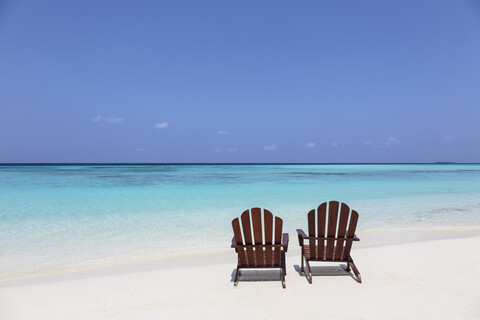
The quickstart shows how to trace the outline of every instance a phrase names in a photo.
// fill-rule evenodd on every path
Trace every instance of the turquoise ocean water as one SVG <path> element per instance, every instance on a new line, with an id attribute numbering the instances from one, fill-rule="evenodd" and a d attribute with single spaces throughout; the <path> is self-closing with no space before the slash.
<path id="1" fill-rule="evenodd" d="M 105 263 L 146 259 L 178 253 L 187 253 L 196 250 L 212 250 L 228 248 L 232 236 L 231 221 L 246 209 L 256 206 L 266 208 L 284 219 L 284 225 L 294 241 L 296 227 L 306 228 L 306 213 L 324 201 L 337 200 L 345 202 L 360 213 L 359 230 L 382 228 L 480 225 L 480 164 L 410 164 L 405 165 L 160 165 L 44 166 L 0 166 L 0 279 L 49 272 L 62 271 Z"/>

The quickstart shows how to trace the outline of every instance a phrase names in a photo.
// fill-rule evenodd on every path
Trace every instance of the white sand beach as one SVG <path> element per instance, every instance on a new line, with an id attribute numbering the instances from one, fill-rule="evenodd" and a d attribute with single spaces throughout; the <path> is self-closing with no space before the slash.
<path id="1" fill-rule="evenodd" d="M 282 289 L 278 271 L 272 270 L 246 274 L 242 277 L 238 287 L 234 289 L 232 277 L 237 262 L 233 250 L 210 254 L 169 258 L 153 262 L 113 266 L 33 278 L 4 281 L 0 283 L 0 320 L 38 319 L 291 319 L 295 318 L 356 319 L 480 319 L 480 237 L 465 233 L 466 237 L 413 242 L 372 247 L 354 247 L 352 255 L 361 273 L 363 281 L 361 285 L 336 265 L 316 264 L 312 286 L 299 271 L 300 253 L 296 237 L 291 235 L 290 247 L 287 255 L 287 289 Z M 272 279 L 269 281 L 248 281 L 257 278 Z"/>

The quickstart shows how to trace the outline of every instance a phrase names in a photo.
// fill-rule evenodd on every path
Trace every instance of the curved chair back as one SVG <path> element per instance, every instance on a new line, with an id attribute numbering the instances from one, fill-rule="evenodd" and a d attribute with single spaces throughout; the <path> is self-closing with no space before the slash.
<path id="1" fill-rule="evenodd" d="M 282 232 L 283 222 L 281 218 L 273 216 L 271 212 L 265 209 L 257 208 L 253 208 L 243 212 L 240 218 L 235 218 L 232 222 L 237 251 L 239 255 L 239 261 L 242 266 L 278 266 L 281 264 Z"/>
<path id="2" fill-rule="evenodd" d="M 311 210 L 308 214 L 308 232 L 311 260 L 346 260 L 350 256 L 350 252 L 355 235 L 355 231 L 358 219 L 358 214 L 355 210 L 351 210 L 345 203 L 340 203 L 337 201 L 324 202 L 316 209 Z"/>

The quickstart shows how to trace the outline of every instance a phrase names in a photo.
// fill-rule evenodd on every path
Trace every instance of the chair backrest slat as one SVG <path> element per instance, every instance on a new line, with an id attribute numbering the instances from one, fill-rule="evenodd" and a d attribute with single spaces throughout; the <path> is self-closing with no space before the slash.
<path id="1" fill-rule="evenodd" d="M 265 208 L 264 210 L 264 223 L 265 239 L 265 243 L 266 245 L 274 243 L 273 242 L 273 214 L 267 210 Z"/>
<path id="2" fill-rule="evenodd" d="M 326 225 L 327 207 L 327 203 L 325 202 L 320 205 L 317 209 L 318 216 L 317 217 L 318 221 L 317 222 L 318 226 L 316 227 L 318 228 L 317 237 L 324 237 L 326 234 Z M 315 224 L 315 222 L 313 222 L 313 227 Z"/>
<path id="3" fill-rule="evenodd" d="M 250 221 L 250 217 L 249 210 L 247 210 L 242 213 L 241 217 L 243 233 L 246 245 L 250 245 L 253 243 L 252 238 L 251 225 Z"/>
<path id="4" fill-rule="evenodd" d="M 273 240 L 273 217 L 272 213 L 265 209 L 264 210 L 264 225 L 265 241 L 265 245 L 271 245 Z M 265 249 L 265 254 L 266 264 L 271 266 L 272 264 L 273 266 L 272 254 L 273 256 L 273 250 L 271 246 L 266 246 Z"/>
<path id="5" fill-rule="evenodd" d="M 243 245 L 243 239 L 238 218 L 235 218 L 232 222 L 233 229 L 234 233 L 234 237 L 237 244 L 238 245 Z"/>
<path id="6" fill-rule="evenodd" d="M 308 233 L 309 237 L 316 237 L 315 226 L 315 220 L 316 222 L 315 215 L 316 215 L 315 208 L 308 213 Z M 317 248 L 317 240 L 315 239 L 309 239 L 309 245 L 311 253 L 311 254 L 316 256 Z"/>
<path id="7" fill-rule="evenodd" d="M 350 208 L 344 203 L 342 203 L 340 209 L 340 214 L 338 224 L 337 238 L 341 238 L 345 237 L 346 233 L 348 219 L 350 211 Z M 338 260 L 342 259 L 343 255 L 342 256 L 345 243 L 345 240 L 337 240 L 335 254 L 334 252 L 334 257 L 337 261 Z"/>
<path id="8" fill-rule="evenodd" d="M 356 227 L 358 219 L 358 213 L 354 210 L 352 210 L 350 221 L 348 229 L 347 237 L 353 237 L 355 234 Z"/>
<path id="9" fill-rule="evenodd" d="M 322 203 L 317 209 L 317 237 L 325 237 L 326 235 L 327 212 L 327 203 Z M 316 258 L 324 257 L 325 253 L 325 240 L 318 240 L 318 250 L 315 255 Z"/>
<path id="10" fill-rule="evenodd" d="M 328 225 L 327 238 L 330 238 L 330 237 L 334 238 L 336 234 L 336 230 L 338 213 L 339 203 L 336 201 L 330 201 L 328 208 Z M 331 261 L 334 257 L 335 240 L 329 240 L 327 239 L 327 246 L 326 251 L 325 258 Z"/>
<path id="11" fill-rule="evenodd" d="M 263 243 L 262 234 L 262 232 L 261 209 L 259 208 L 252 208 L 251 211 L 253 229 L 254 239 L 254 243 L 258 245 L 264 244 Z"/>
<path id="12" fill-rule="evenodd" d="M 252 222 L 254 238 L 254 245 L 263 245 L 263 238 L 262 236 L 263 232 L 261 215 L 262 213 L 260 208 L 252 208 L 251 210 Z M 255 259 L 256 257 L 255 265 L 266 265 L 266 262 L 264 258 L 263 252 L 263 248 L 260 246 L 255 246 Z"/>
<path id="13" fill-rule="evenodd" d="M 281 244 L 282 233 L 283 225 L 283 221 L 281 218 L 277 217 L 275 217 L 275 236 L 274 243 L 277 244 Z"/>
<path id="14" fill-rule="evenodd" d="M 355 236 L 355 232 L 359 214 L 354 210 L 353 209 L 350 215 L 350 220 L 348 229 L 347 234 L 347 238 L 352 238 Z M 347 259 L 349 257 L 352 245 L 352 241 L 347 241 L 347 242 L 343 251 L 343 259 Z"/>
<path id="15" fill-rule="evenodd" d="M 281 218 L 275 217 L 275 230 L 274 243 L 277 244 L 281 244 L 282 232 L 283 226 L 283 222 Z M 281 248 L 275 246 L 274 251 L 274 263 L 278 265 L 281 261 Z"/>
<path id="16" fill-rule="evenodd" d="M 233 229 L 234 233 L 234 237 L 237 245 L 242 245 L 244 244 L 242 234 L 241 232 L 239 218 L 235 218 L 232 222 Z M 247 261 L 244 247 L 239 247 L 241 248 L 237 248 L 238 257 L 241 264 L 246 265 Z"/>
<path id="17" fill-rule="evenodd" d="M 252 245 L 252 236 L 250 222 L 250 217 L 249 210 L 247 210 L 242 213 L 241 218 L 242 224 L 242 228 L 245 241 L 245 245 L 247 245 L 246 249 L 247 253 L 247 264 L 250 265 L 255 265 L 255 259 L 253 249 L 250 245 Z"/>

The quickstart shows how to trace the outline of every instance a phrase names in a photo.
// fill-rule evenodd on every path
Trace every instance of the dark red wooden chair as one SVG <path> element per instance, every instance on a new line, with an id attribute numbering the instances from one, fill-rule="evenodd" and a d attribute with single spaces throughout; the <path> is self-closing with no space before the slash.
<path id="1" fill-rule="evenodd" d="M 258 268 L 280 268 L 282 272 L 282 282 L 283 288 L 285 288 L 286 262 L 285 257 L 288 247 L 289 238 L 287 233 L 282 233 L 283 220 L 277 216 L 274 221 L 272 213 L 263 208 L 263 213 L 261 208 L 253 208 L 243 212 L 240 218 L 235 218 L 232 222 L 234 235 L 231 247 L 234 248 L 238 255 L 238 262 L 234 282 L 237 287 L 240 269 L 247 268 L 257 269 Z"/>
<path id="2" fill-rule="evenodd" d="M 351 210 L 345 203 L 340 203 L 336 201 L 324 202 L 316 209 L 311 210 L 308 214 L 308 237 L 302 229 L 297 229 L 298 237 L 301 248 L 302 272 L 304 272 L 304 259 L 308 268 L 309 282 L 312 283 L 312 274 L 309 261 L 320 262 L 343 262 L 347 264 L 347 272 L 352 268 L 358 282 L 361 283 L 361 276 L 351 257 L 350 253 L 353 241 L 359 241 L 355 233 L 358 218 L 358 214 L 355 210 Z"/>

